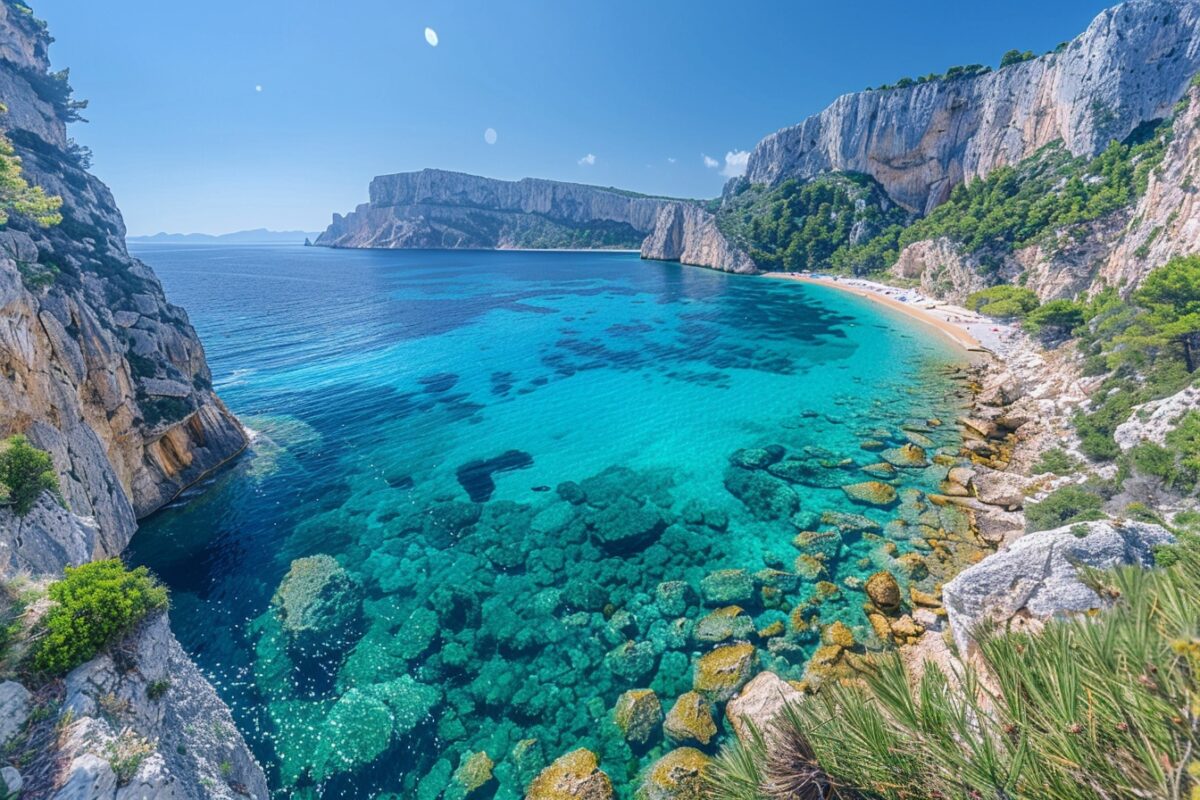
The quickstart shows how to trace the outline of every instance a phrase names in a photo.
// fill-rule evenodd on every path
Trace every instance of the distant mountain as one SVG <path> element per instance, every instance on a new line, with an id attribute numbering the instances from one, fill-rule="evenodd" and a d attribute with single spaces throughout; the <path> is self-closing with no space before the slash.
<path id="1" fill-rule="evenodd" d="M 294 230 L 290 231 L 273 231 L 260 228 L 252 230 L 241 231 L 218 235 L 199 233 L 178 234 L 162 232 L 147 236 L 129 236 L 126 241 L 137 243 L 180 243 L 203 244 L 282 244 L 291 243 L 302 244 L 306 239 L 315 240 L 320 233 Z"/>

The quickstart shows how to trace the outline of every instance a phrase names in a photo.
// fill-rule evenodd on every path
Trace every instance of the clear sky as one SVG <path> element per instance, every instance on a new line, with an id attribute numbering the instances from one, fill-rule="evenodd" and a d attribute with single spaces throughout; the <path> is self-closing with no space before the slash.
<path id="1" fill-rule="evenodd" d="M 368 181 L 377 174 L 437 167 L 508 179 L 531 176 L 618 186 L 648 193 L 695 197 L 715 197 L 725 180 L 726 154 L 750 150 L 762 136 L 819 110 L 839 94 L 964 63 L 995 63 L 1011 47 L 1042 52 L 1082 31 L 1107 0 L 1012 0 L 984 3 L 955 0 L 754 0 L 721 4 L 694 0 L 203 0 L 29 0 L 57 39 L 50 52 L 55 68 L 70 67 L 76 95 L 92 103 L 71 135 L 94 150 L 94 172 L 112 187 L 132 235 L 165 231 L 218 233 L 256 227 L 321 230 L 333 211 L 346 212 L 366 199 Z M 436 48 L 425 38 L 427 26 L 437 32 Z"/>

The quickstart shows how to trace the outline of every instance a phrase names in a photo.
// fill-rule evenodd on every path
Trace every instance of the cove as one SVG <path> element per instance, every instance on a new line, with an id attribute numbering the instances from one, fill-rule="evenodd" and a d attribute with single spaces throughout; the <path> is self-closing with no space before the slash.
<path id="1" fill-rule="evenodd" d="M 863 644 L 871 642 L 864 582 L 899 556 L 916 552 L 938 569 L 928 541 L 966 531 L 955 510 L 928 504 L 957 448 L 964 354 L 941 336 L 892 311 L 829 288 L 730 275 L 614 253 L 355 251 L 317 248 L 141 245 L 135 253 L 155 269 L 173 301 L 186 306 L 207 348 L 216 389 L 254 435 L 253 447 L 236 465 L 144 522 L 128 553 L 132 562 L 149 566 L 172 590 L 171 622 L 179 639 L 228 703 L 280 796 L 464 797 L 466 783 L 483 779 L 482 796 L 516 799 L 544 766 L 575 747 L 593 750 L 621 798 L 632 798 L 646 765 L 681 743 L 712 753 L 729 730 L 720 706 L 737 687 L 706 673 L 716 656 L 741 658 L 734 671 L 767 669 L 802 682 L 829 626 L 839 621 Z M 613 717 L 619 697 L 630 689 L 651 689 L 667 714 L 683 695 L 712 717 L 711 727 L 665 735 L 651 712 L 641 734 Z M 937 575 L 900 576 L 924 587 Z M 845 490 L 872 480 L 888 488 Z"/>

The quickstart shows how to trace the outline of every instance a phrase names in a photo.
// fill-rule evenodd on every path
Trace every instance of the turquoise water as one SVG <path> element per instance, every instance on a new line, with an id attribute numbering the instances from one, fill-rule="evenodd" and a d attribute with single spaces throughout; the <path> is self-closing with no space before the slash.
<path id="1" fill-rule="evenodd" d="M 880 461 L 878 450 L 918 438 L 929 452 L 957 450 L 954 426 L 928 423 L 956 418 L 962 386 L 952 375 L 964 354 L 919 324 L 851 295 L 827 289 L 640 260 L 629 254 L 332 251 L 318 248 L 142 246 L 135 251 L 158 272 L 172 301 L 185 306 L 205 343 L 218 392 L 254 433 L 254 447 L 236 466 L 144 523 L 129 552 L 133 562 L 149 565 L 173 590 L 172 623 L 180 641 L 219 688 L 281 795 L 437 797 L 464 755 L 486 750 L 496 774 L 483 795 L 515 799 L 542 765 L 576 746 L 596 750 L 622 797 L 632 796 L 640 769 L 669 748 L 660 738 L 630 746 L 610 721 L 616 698 L 629 688 L 653 688 L 666 708 L 692 685 L 693 662 L 716 644 L 696 638 L 692 625 L 715 607 L 737 603 L 761 631 L 775 621 L 788 623 L 775 644 L 752 634 L 758 666 L 798 680 L 818 641 L 787 622 L 791 609 L 809 602 L 822 625 L 841 619 L 869 643 L 860 580 L 916 546 L 920 491 L 933 491 L 945 468 L 899 469 L 891 480 L 905 500 L 892 510 L 852 504 L 838 486 L 869 479 L 859 467 Z M 826 552 L 825 573 L 797 572 L 797 531 L 829 528 L 826 510 L 860 513 L 887 527 L 885 536 L 848 535 Z M 841 587 L 836 596 L 811 604 L 819 577 Z M 791 472 L 730 466 L 779 459 Z M 294 559 L 330 555 L 301 563 L 273 603 Z M 317 606 L 304 608 L 305 591 L 322 588 Z M 713 571 L 749 572 L 704 580 Z"/>

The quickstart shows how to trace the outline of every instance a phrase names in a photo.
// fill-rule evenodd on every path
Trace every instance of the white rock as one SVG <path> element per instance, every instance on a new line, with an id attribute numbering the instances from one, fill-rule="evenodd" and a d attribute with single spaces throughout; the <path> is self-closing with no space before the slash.
<path id="1" fill-rule="evenodd" d="M 0 684 L 0 746 L 6 744 L 18 733 L 22 730 L 32 709 L 32 694 L 20 684 L 14 681 L 6 681 Z"/>
<path id="2" fill-rule="evenodd" d="M 727 703 L 725 711 L 726 717 L 739 739 L 745 744 L 751 739 L 749 723 L 761 734 L 769 734 L 771 727 L 786 705 L 799 702 L 803 699 L 803 694 L 773 673 L 764 670 L 745 686 L 738 695 Z"/>
<path id="3" fill-rule="evenodd" d="M 1174 428 L 1180 417 L 1192 410 L 1200 408 L 1200 387 L 1189 387 L 1170 397 L 1134 407 L 1129 420 L 1118 426 L 1114 433 L 1114 439 L 1123 452 L 1142 442 L 1149 441 L 1160 446 L 1164 444 L 1167 433 Z"/>
<path id="4" fill-rule="evenodd" d="M 1174 542 L 1173 536 L 1161 526 L 1131 521 L 1116 522 L 1095 521 L 1025 535 L 1009 546 L 965 570 L 944 586 L 943 601 L 949 616 L 949 623 L 960 652 L 967 653 L 972 640 L 972 633 L 981 622 L 990 620 L 1019 627 L 1031 620 L 1035 621 L 1087 611 L 1104 605 L 1102 599 L 1078 578 L 1076 565 L 1104 569 L 1131 564 L 1148 566 L 1153 563 L 1152 548 L 1157 545 Z M 1080 525 L 1087 530 L 1086 536 L 1078 536 L 1071 531 Z"/>

